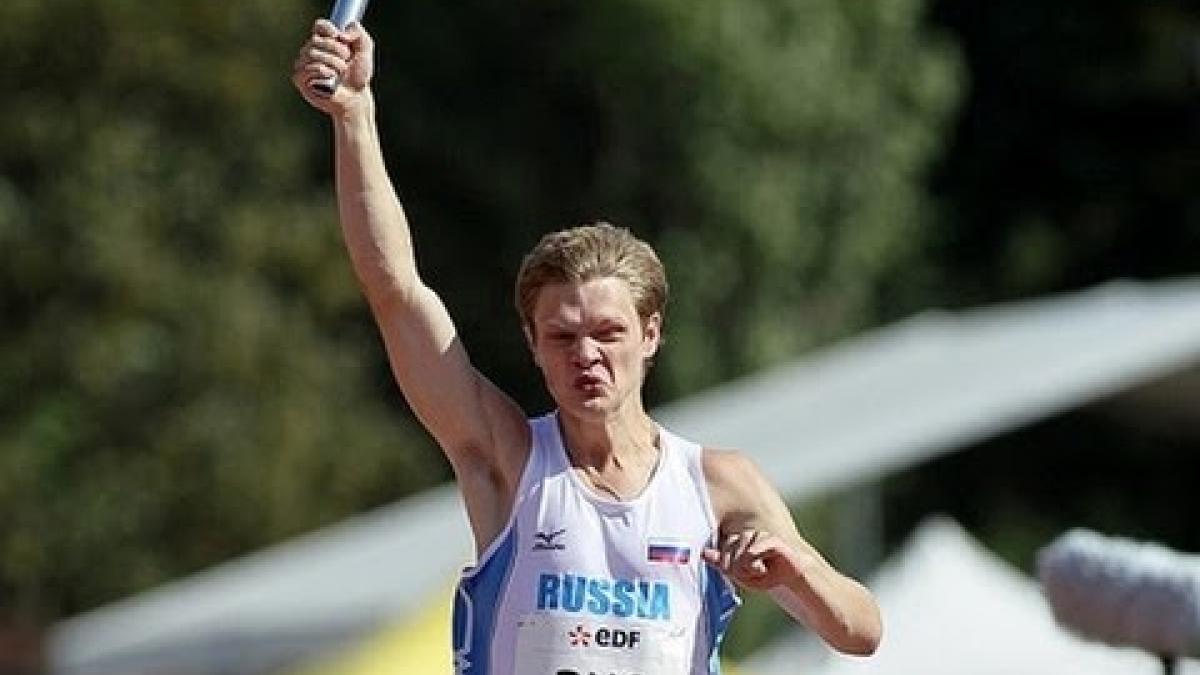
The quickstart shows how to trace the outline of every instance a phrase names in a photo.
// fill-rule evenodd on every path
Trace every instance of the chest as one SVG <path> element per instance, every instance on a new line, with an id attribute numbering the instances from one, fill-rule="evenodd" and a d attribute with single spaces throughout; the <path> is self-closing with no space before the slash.
<path id="1" fill-rule="evenodd" d="M 512 581 L 525 589 L 512 600 L 524 610 L 565 612 L 624 618 L 631 617 L 660 619 L 694 611 L 699 600 L 701 551 L 712 535 L 705 508 L 692 497 L 686 485 L 657 484 L 655 490 L 634 503 L 609 503 L 583 493 L 577 483 L 564 476 L 548 479 L 522 504 L 515 523 L 517 558 Z"/>

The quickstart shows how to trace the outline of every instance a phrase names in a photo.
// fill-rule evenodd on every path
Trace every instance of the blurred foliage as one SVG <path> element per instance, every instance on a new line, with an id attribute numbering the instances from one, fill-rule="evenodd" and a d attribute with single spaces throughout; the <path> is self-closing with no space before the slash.
<path id="1" fill-rule="evenodd" d="M 667 347 L 650 383 L 650 402 L 671 399 L 929 304 L 960 305 L 1076 287 L 1114 276 L 1150 277 L 1193 272 L 1200 238 L 1196 11 L 1184 2 L 1021 3 L 650 0 L 578 3 L 413 0 L 372 5 L 367 19 L 379 42 L 378 90 L 386 155 L 413 222 L 423 273 L 445 297 L 479 366 L 534 412 L 548 404 L 508 307 L 517 263 L 542 232 L 598 217 L 628 226 L 656 243 L 673 277 Z M 0 611 L 26 621 L 51 621 L 447 478 L 443 461 L 400 404 L 333 226 L 326 125 L 291 92 L 285 77 L 311 17 L 328 9 L 316 0 L 157 4 L 124 0 L 10 0 L 0 5 L 0 46 L 8 83 L 0 120 L 0 513 Z M 1062 493 L 1062 484 L 1003 490 L 1020 475 L 939 464 L 889 487 L 892 506 L 953 504 L 954 486 L 996 508 L 967 521 L 996 533 L 1018 559 L 1050 524 L 1037 490 Z M 1087 449 L 1105 426 L 1083 424 L 1046 442 Z M 1092 505 L 1108 491 L 1071 481 Z M 997 440 L 1005 459 L 1029 438 Z M 889 509 L 889 528 L 916 517 Z"/>
<path id="2" fill-rule="evenodd" d="M 286 82 L 300 27 L 280 28 L 279 15 L 288 3 L 261 0 L 230 4 L 38 0 L 0 5 L 0 50 L 6 67 L 6 102 L 0 110 L 0 508 L 0 607 L 26 621 L 43 620 L 100 603 L 444 478 L 441 463 L 424 438 L 401 424 L 374 391 L 376 357 L 358 294 L 343 260 L 327 193 L 312 197 L 312 132 L 295 121 L 304 114 Z M 290 2 L 293 15 L 307 10 Z"/>
<path id="3" fill-rule="evenodd" d="M 932 5 L 932 21 L 957 37 L 971 73 L 971 88 L 946 154 L 938 163 L 932 183 L 942 215 L 934 249 L 941 279 L 931 303 L 961 306 L 1085 287 L 1112 278 L 1155 279 L 1200 273 L 1200 13 L 1196 4 L 1179 0 L 1151 3 L 1119 0 L 1042 3 L 973 3 L 939 0 Z M 1035 550 L 1071 526 L 1089 527 L 1109 534 L 1156 540 L 1184 550 L 1200 551 L 1200 540 L 1191 517 L 1200 505 L 1185 484 L 1196 473 L 1197 437 L 1165 434 L 1148 423 L 1124 420 L 1112 406 L 1089 406 L 896 475 L 886 483 L 889 543 L 896 544 L 926 512 L 944 512 L 962 521 L 993 550 L 1030 572 Z M 1182 390 L 1173 394 L 1174 405 L 1200 409 L 1200 400 Z"/>
<path id="4" fill-rule="evenodd" d="M 459 320 L 468 345 L 487 359 L 486 367 L 531 409 L 548 405 L 537 382 L 528 378 L 529 361 L 514 319 L 497 326 L 495 308 L 508 305 L 517 261 L 541 232 L 598 217 L 629 227 L 657 244 L 674 282 L 665 349 L 651 385 L 651 401 L 674 398 L 917 306 L 930 273 L 923 255 L 931 210 L 920 187 L 957 100 L 961 77 L 954 49 L 921 25 L 923 3 L 907 0 L 871 5 L 789 0 L 722 2 L 631 0 L 600 4 L 506 3 L 478 0 L 452 4 L 422 0 L 372 6 L 369 21 L 381 39 L 379 85 L 386 151 L 415 223 L 421 258 Z M 715 318 L 738 330 L 713 330 Z"/>
<path id="5" fill-rule="evenodd" d="M 19 619 L 43 621 L 98 604 L 446 478 L 444 464 L 399 405 L 333 227 L 325 124 L 290 91 L 285 77 L 311 17 L 326 10 L 324 3 L 152 4 L 93 0 L 15 1 L 0 8 L 0 52 L 10 67 L 9 96 L 0 118 L 0 501 L 0 604 Z M 919 262 L 922 172 L 935 150 L 958 87 L 954 53 L 920 27 L 920 3 L 905 0 L 878 7 L 771 0 L 738 4 L 640 0 L 593 6 L 473 1 L 451 5 L 429 1 L 373 6 L 369 21 L 379 38 L 379 91 L 387 153 L 414 220 L 424 272 L 448 300 L 481 367 L 533 408 L 546 403 L 513 319 L 499 321 L 520 256 L 542 232 L 583 219 L 610 218 L 657 242 L 676 276 L 672 341 L 655 386 L 669 397 L 730 376 L 875 320 L 892 297 L 907 294 L 894 273 Z M 720 315 L 739 331 L 711 331 L 711 317 Z"/>
<path id="6" fill-rule="evenodd" d="M 654 242 L 671 274 L 672 294 L 667 316 L 667 344 L 649 381 L 649 403 L 682 396 L 919 307 L 937 270 L 927 251 L 934 245 L 936 211 L 922 188 L 961 95 L 963 74 L 954 45 L 923 24 L 924 3 L 908 0 L 874 4 L 787 0 L 700 1 L 630 0 L 598 4 L 418 0 L 371 6 L 367 22 L 378 39 L 378 94 L 385 154 L 412 221 L 423 273 L 445 298 L 478 365 L 532 411 L 551 406 L 532 371 L 514 314 L 496 314 L 509 304 L 518 260 L 543 232 L 579 222 L 607 218 Z M 760 644 L 778 625 L 779 611 L 757 599 L 742 612 L 726 645 L 735 657 Z"/>
<path id="7" fill-rule="evenodd" d="M 939 0 L 933 4 L 933 19 L 958 37 L 971 74 L 972 89 L 958 121 L 949 152 L 940 163 L 934 183 L 946 221 L 934 253 L 947 272 L 939 302 L 960 305 L 1083 287 L 1116 277 L 1152 278 L 1197 273 L 1200 243 L 1200 12 L 1196 3 L 1180 0 L 1147 3 L 1131 0 L 975 3 Z"/>
<path id="8" fill-rule="evenodd" d="M 21 619 L 46 620 L 98 604 L 446 478 L 442 461 L 400 406 L 344 258 L 332 216 L 325 123 L 289 90 L 286 75 L 311 16 L 325 12 L 325 3 L 152 4 L 93 0 L 15 0 L 0 7 L 0 49 L 12 75 L 0 121 L 0 483 L 0 605 Z M 736 3 L 633 0 L 597 5 L 425 1 L 373 5 L 368 21 L 379 38 L 379 90 L 387 155 L 414 222 L 423 272 L 447 299 L 481 368 L 510 388 L 532 410 L 548 404 L 526 353 L 509 306 L 512 277 L 522 254 L 542 232 L 582 220 L 608 218 L 658 243 L 675 279 L 670 346 L 656 375 L 654 398 L 677 396 L 865 325 L 919 297 L 923 219 L 930 213 L 919 186 L 960 88 L 954 51 L 921 27 L 921 2 L 902 0 L 879 6 L 773 0 Z M 717 315 L 730 330 L 710 330 Z"/>

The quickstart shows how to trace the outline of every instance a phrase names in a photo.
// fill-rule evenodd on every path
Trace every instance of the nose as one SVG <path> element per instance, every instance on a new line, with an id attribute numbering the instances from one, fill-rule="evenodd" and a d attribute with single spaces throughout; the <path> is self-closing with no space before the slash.
<path id="1" fill-rule="evenodd" d="M 589 337 L 583 337 L 576 342 L 573 357 L 574 364 L 580 367 L 586 367 L 591 365 L 599 359 L 600 354 L 597 342 Z"/>

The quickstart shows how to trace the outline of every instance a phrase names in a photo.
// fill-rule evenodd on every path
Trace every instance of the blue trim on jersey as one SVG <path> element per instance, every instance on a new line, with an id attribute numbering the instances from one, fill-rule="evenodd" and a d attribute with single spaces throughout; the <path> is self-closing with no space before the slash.
<path id="1" fill-rule="evenodd" d="M 509 574 L 515 560 L 516 543 L 518 539 L 515 527 L 511 527 L 500 542 L 482 564 L 465 572 L 458 585 L 453 612 L 452 626 L 454 657 L 454 672 L 458 675 L 487 675 L 490 671 L 491 645 L 495 630 L 496 616 Z"/>
<path id="2" fill-rule="evenodd" d="M 706 563 L 700 563 L 701 581 L 704 588 L 703 610 L 705 615 L 709 650 L 709 663 L 708 672 L 712 675 L 720 675 L 721 671 L 719 655 L 719 648 L 734 612 L 741 602 L 733 586 L 725 576 Z"/>

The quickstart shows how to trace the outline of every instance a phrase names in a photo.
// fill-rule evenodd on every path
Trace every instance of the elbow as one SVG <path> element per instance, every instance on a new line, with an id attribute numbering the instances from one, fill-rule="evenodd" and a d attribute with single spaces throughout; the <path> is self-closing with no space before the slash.
<path id="1" fill-rule="evenodd" d="M 853 621 L 848 621 L 844 623 L 837 640 L 831 641 L 832 646 L 840 652 L 848 655 L 859 656 L 872 656 L 877 650 L 882 638 L 882 621 L 878 606 L 871 602 L 869 606 L 864 608 Z"/>
<path id="2" fill-rule="evenodd" d="M 834 601 L 813 606 L 803 603 L 795 591 L 783 587 L 771 590 L 771 595 L 782 608 L 795 618 L 801 621 L 821 637 L 828 646 L 840 653 L 859 656 L 870 656 L 876 652 L 882 637 L 882 619 L 880 609 L 871 592 L 856 582 L 851 581 Z"/>
<path id="3" fill-rule="evenodd" d="M 872 632 L 853 633 L 846 636 L 842 642 L 836 646 L 837 650 L 842 653 L 847 655 L 864 657 L 873 655 L 877 651 L 881 637 L 880 631 Z"/>

